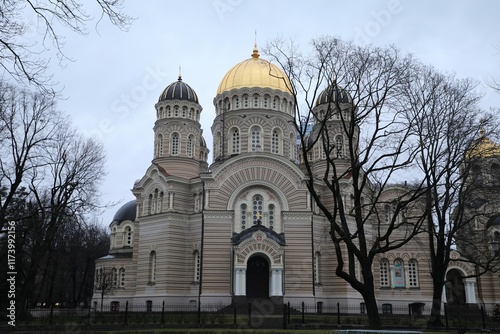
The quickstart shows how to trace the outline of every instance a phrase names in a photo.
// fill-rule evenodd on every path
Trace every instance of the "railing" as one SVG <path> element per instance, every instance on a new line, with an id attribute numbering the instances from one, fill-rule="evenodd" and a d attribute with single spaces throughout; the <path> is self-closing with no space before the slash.
<path id="1" fill-rule="evenodd" d="M 206 304 L 202 305 L 184 304 L 157 303 L 139 304 L 125 303 L 104 305 L 101 312 L 101 307 L 70 309 L 54 308 L 29 310 L 18 319 L 16 326 L 45 327 L 72 326 L 76 328 L 91 327 L 111 327 L 116 325 L 134 327 L 170 327 L 187 328 L 191 327 L 248 328 L 283 328 L 287 329 L 299 327 L 330 328 L 368 328 L 368 317 L 363 306 L 351 306 L 341 303 L 326 305 L 321 304 L 309 305 L 304 303 L 290 304 L 274 304 L 266 300 L 246 303 L 226 305 L 220 304 Z M 458 306 L 447 305 L 442 309 L 442 320 L 447 329 L 500 329 L 500 318 L 494 314 L 495 305 L 488 305 L 471 307 L 466 305 Z M 416 307 L 411 304 L 405 307 L 386 304 L 379 309 L 383 327 L 389 329 L 397 328 L 418 329 L 425 328 L 431 311 L 430 307 L 422 305 Z"/>

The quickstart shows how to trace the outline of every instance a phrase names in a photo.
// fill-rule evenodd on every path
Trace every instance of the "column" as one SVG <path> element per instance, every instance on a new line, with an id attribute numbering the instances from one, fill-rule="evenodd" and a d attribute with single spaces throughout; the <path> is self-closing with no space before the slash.
<path id="1" fill-rule="evenodd" d="M 238 296 L 245 296 L 246 294 L 246 269 L 236 269 L 235 267 L 235 295 Z"/>
<path id="2" fill-rule="evenodd" d="M 273 269 L 271 275 L 271 296 L 282 296 L 282 269 Z"/>
<path id="3" fill-rule="evenodd" d="M 475 282 L 476 282 L 475 278 L 468 278 L 466 279 L 465 280 L 465 291 L 466 303 L 474 304 L 478 303 L 476 302 L 475 289 Z"/>
<path id="4" fill-rule="evenodd" d="M 173 200 L 174 194 L 173 192 L 169 192 L 169 210 L 172 210 L 173 208 Z"/>

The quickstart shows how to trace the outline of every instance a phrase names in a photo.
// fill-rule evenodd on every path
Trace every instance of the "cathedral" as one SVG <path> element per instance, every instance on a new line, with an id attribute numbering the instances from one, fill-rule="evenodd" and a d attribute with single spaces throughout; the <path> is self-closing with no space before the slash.
<path id="1" fill-rule="evenodd" d="M 250 58 L 235 65 L 222 77 L 213 102 L 216 116 L 211 127 L 213 139 L 213 162 L 209 165 L 209 152 L 200 123 L 201 107 L 196 92 L 180 77 L 164 89 L 155 105 L 156 119 L 154 126 L 154 155 L 150 166 L 131 189 L 135 198 L 118 209 L 110 225 L 111 242 L 109 254 L 96 261 L 96 288 L 93 300 L 94 307 L 118 308 L 128 302 L 150 308 L 161 303 L 191 305 L 216 304 L 223 305 L 259 298 L 269 299 L 277 303 L 302 303 L 329 306 L 339 303 L 363 309 L 363 299 L 350 285 L 335 275 L 335 251 L 329 235 L 329 223 L 314 204 L 306 185 L 307 176 L 301 167 L 294 116 L 295 111 L 287 77 L 279 67 L 261 58 L 255 46 Z M 384 311 L 390 311 L 393 306 L 415 304 L 431 306 L 432 286 L 426 237 L 421 237 L 379 258 L 373 269 L 377 300 Z M 500 303 L 499 274 L 490 273 L 479 278 L 465 278 L 457 281 L 459 287 L 453 295 L 443 290 L 443 303 L 450 302 L 453 297 L 466 304 Z M 452 261 L 448 272 L 458 277 L 467 277 L 474 273 L 474 267 Z M 486 224 L 478 227 L 499 240 L 500 216 L 493 216 Z M 112 292 L 99 291 L 98 285 L 107 270 L 111 272 Z M 497 149 L 490 158 L 497 162 L 484 166 L 484 172 L 499 167 L 500 147 L 488 142 Z M 319 114 L 329 100 L 326 89 L 317 99 L 315 108 Z M 321 154 L 315 154 L 311 159 L 321 159 Z M 336 143 L 342 147 L 342 137 Z M 337 99 L 349 99 L 347 95 Z"/>

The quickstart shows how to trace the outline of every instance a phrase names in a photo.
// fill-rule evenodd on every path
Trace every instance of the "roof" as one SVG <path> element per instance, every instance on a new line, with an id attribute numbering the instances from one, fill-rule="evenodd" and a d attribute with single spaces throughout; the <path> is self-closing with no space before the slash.
<path id="1" fill-rule="evenodd" d="M 135 200 L 131 200 L 120 207 L 116 212 L 113 218 L 113 222 L 121 223 L 122 222 L 126 220 L 133 221 L 135 221 L 136 217 L 136 202 Z"/>
<path id="2" fill-rule="evenodd" d="M 280 90 L 289 93 L 291 92 L 291 85 L 288 77 L 279 67 L 266 60 L 261 59 L 256 46 L 255 45 L 253 52 L 252 57 L 237 64 L 230 69 L 225 75 L 218 86 L 217 95 L 227 91 L 246 87 L 251 88 L 257 87 L 260 88 L 268 88 Z"/>
<path id="3" fill-rule="evenodd" d="M 284 233 L 279 234 L 272 230 L 260 224 L 256 224 L 247 229 L 246 229 L 239 233 L 233 233 L 233 237 L 231 239 L 233 245 L 237 245 L 244 241 L 252 237 L 253 233 L 257 231 L 261 231 L 265 233 L 267 237 L 279 244 L 283 246 L 286 245 Z"/>

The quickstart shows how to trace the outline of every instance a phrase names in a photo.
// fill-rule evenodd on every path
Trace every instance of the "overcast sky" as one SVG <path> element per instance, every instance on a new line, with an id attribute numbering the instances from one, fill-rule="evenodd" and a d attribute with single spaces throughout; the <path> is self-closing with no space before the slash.
<path id="1" fill-rule="evenodd" d="M 75 60 L 64 68 L 54 67 L 55 78 L 63 85 L 66 99 L 58 105 L 72 117 L 74 124 L 81 132 L 100 137 L 106 149 L 108 174 L 102 188 L 102 202 L 114 201 L 120 204 L 104 212 L 100 219 L 107 226 L 120 205 L 134 198 L 130 190 L 136 180 L 143 176 L 153 157 L 153 127 L 155 120 L 154 105 L 163 89 L 177 78 L 181 66 L 183 80 L 196 91 L 203 109 L 201 120 L 207 144 L 212 151 L 211 125 L 215 115 L 212 102 L 221 79 L 232 66 L 250 57 L 257 31 L 257 44 L 262 47 L 268 41 L 279 36 L 294 39 L 305 47 L 312 38 L 330 35 L 364 44 L 369 43 L 380 45 L 394 44 L 405 53 L 411 53 L 424 62 L 444 71 L 454 72 L 460 77 L 471 77 L 483 82 L 480 88 L 485 95 L 484 107 L 500 107 L 500 96 L 492 92 L 485 83 L 493 77 L 500 77 L 500 55 L 497 47 L 500 43 L 500 1 L 470 0 L 436 1 L 432 0 L 353 0 L 349 1 L 233 0 L 196 0 L 171 1 L 161 0 L 139 1 L 126 0 L 124 11 L 137 18 L 128 32 L 121 31 L 107 22 L 100 22 L 96 32 L 92 26 L 88 37 L 68 34 L 64 51 Z"/>

